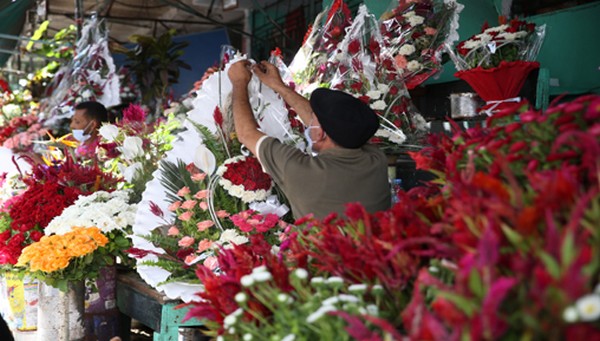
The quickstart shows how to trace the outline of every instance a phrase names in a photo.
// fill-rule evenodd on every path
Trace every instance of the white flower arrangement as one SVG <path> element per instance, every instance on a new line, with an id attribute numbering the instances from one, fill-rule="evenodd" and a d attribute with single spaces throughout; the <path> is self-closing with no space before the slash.
<path id="1" fill-rule="evenodd" d="M 68 207 L 58 216 L 53 219 L 45 229 L 45 235 L 56 234 L 61 235 L 71 231 L 72 227 L 76 226 L 81 227 L 90 227 L 95 226 L 99 228 L 104 234 L 115 230 L 120 231 L 124 231 L 129 226 L 133 225 L 137 208 L 137 204 L 129 204 L 129 191 L 125 190 L 120 190 L 112 192 L 99 191 L 87 196 L 81 196 L 76 200 L 74 204 Z"/>

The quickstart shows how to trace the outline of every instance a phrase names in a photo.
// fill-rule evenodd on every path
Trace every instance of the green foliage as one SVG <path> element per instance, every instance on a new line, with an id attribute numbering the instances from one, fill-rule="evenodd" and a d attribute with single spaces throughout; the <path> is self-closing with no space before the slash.
<path id="1" fill-rule="evenodd" d="M 180 59 L 184 52 L 184 48 L 189 44 L 186 42 L 174 42 L 173 38 L 176 32 L 175 30 L 169 30 L 159 37 L 155 38 L 148 36 L 134 35 L 130 37 L 130 41 L 137 44 L 131 51 L 124 48 L 118 49 L 116 52 L 125 54 L 127 58 L 127 66 L 134 74 L 142 92 L 144 103 L 148 104 L 155 99 L 161 99 L 166 97 L 168 87 L 172 84 L 177 84 L 180 73 L 180 68 L 191 69 L 191 67 Z"/>

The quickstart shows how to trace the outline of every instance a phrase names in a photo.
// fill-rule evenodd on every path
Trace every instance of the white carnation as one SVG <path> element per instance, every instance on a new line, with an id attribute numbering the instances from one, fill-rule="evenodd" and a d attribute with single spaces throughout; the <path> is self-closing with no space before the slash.
<path id="1" fill-rule="evenodd" d="M 421 70 L 423 67 L 423 65 L 417 61 L 415 60 L 414 60 L 407 63 L 407 69 L 411 72 L 415 72 Z"/>
<path id="2" fill-rule="evenodd" d="M 416 49 L 413 45 L 409 44 L 404 44 L 399 50 L 399 54 L 406 56 L 408 56 L 412 54 L 416 51 Z"/>
<path id="3" fill-rule="evenodd" d="M 371 104 L 371 108 L 374 110 L 384 110 L 387 106 L 387 104 L 382 100 L 378 100 Z"/>
<path id="4" fill-rule="evenodd" d="M 372 99 L 374 100 L 378 100 L 381 97 L 382 93 L 380 91 L 376 90 L 369 90 L 366 95 Z"/>
<path id="5" fill-rule="evenodd" d="M 407 20 L 411 26 L 416 26 L 421 24 L 424 22 L 425 18 L 421 16 L 415 15 L 414 16 L 408 17 Z"/>

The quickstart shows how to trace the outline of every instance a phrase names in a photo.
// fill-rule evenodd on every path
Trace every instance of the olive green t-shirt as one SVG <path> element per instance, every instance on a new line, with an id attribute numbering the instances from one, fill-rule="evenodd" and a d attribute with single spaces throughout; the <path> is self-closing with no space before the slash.
<path id="1" fill-rule="evenodd" d="M 333 211 L 344 216 L 346 203 L 360 202 L 369 213 L 389 209 L 391 203 L 387 169 L 387 156 L 374 145 L 365 145 L 359 149 L 334 148 L 323 151 L 316 156 L 307 155 L 293 146 L 284 144 L 272 137 L 267 137 L 260 140 L 257 146 L 257 152 L 260 162 L 264 169 L 274 180 L 282 190 L 290 202 L 293 214 L 296 219 L 311 213 L 317 218 L 323 218 Z"/>

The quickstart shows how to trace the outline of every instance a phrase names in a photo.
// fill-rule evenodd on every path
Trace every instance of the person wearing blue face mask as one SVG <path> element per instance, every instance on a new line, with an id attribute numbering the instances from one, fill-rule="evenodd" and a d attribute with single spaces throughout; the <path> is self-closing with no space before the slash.
<path id="1" fill-rule="evenodd" d="M 89 158 L 95 157 L 96 151 L 99 141 L 98 130 L 103 122 L 108 122 L 108 113 L 106 108 L 101 103 L 89 101 L 87 102 L 81 102 L 75 106 L 75 112 L 72 116 L 70 126 L 72 137 L 80 143 L 76 150 L 76 155 Z"/>
<path id="2" fill-rule="evenodd" d="M 232 100 L 234 125 L 238 138 L 259 160 L 264 169 L 276 182 L 289 200 L 295 219 L 311 214 L 318 218 L 323 218 L 333 212 L 343 217 L 347 203 L 360 202 L 369 213 L 388 209 L 391 204 L 387 170 L 387 156 L 375 146 L 367 143 L 379 128 L 379 120 L 375 112 L 365 103 L 345 92 L 321 88 L 314 91 L 308 100 L 283 83 L 276 66 L 265 61 L 254 65 L 244 60 L 233 64 L 228 72 L 233 87 Z M 311 153 L 305 153 L 292 146 L 284 144 L 272 137 L 267 136 L 259 130 L 249 102 L 248 86 L 253 73 L 265 84 L 279 94 L 287 104 L 295 110 L 306 125 L 305 137 Z"/>

